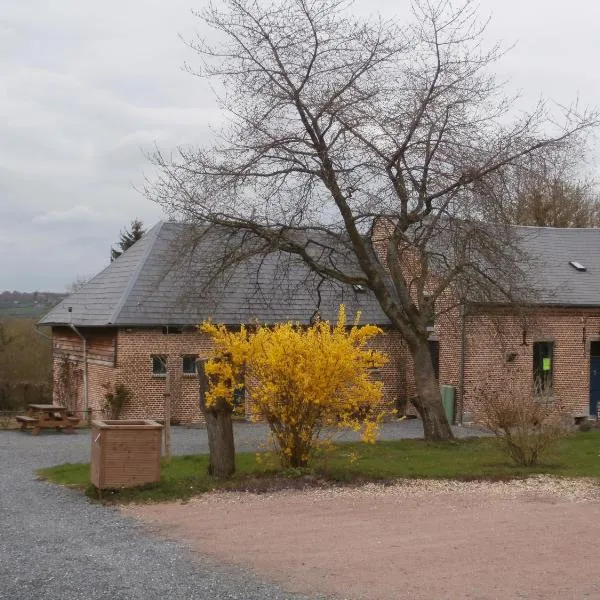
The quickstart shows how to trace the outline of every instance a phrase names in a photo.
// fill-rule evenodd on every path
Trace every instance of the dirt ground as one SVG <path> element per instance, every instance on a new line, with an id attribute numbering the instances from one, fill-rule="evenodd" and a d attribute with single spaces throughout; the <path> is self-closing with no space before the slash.
<path id="1" fill-rule="evenodd" d="M 122 510 L 152 525 L 168 537 L 184 540 L 201 555 L 208 555 L 223 562 L 248 567 L 260 576 L 278 582 L 285 590 L 307 594 L 319 594 L 355 600 L 408 599 L 562 599 L 600 598 L 600 487 L 580 480 L 557 480 L 541 477 L 519 482 L 498 483 L 414 482 L 387 487 L 370 485 L 364 487 L 275 492 L 270 494 L 223 493 L 207 495 L 189 502 L 129 507 Z"/>

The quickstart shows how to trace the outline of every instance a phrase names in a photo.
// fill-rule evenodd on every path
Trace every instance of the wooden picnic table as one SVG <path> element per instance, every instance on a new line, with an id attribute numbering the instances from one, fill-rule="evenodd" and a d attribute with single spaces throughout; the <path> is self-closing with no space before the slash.
<path id="1" fill-rule="evenodd" d="M 31 427 L 33 435 L 38 435 L 41 429 L 54 429 L 69 432 L 74 432 L 74 428 L 80 420 L 76 417 L 68 416 L 66 407 L 52 404 L 29 404 L 26 415 L 17 416 L 16 419 L 21 425 L 21 431 Z"/>

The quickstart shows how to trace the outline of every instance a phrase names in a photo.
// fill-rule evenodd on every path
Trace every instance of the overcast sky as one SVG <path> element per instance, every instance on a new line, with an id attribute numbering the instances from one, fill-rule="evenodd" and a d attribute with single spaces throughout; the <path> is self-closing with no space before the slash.
<path id="1" fill-rule="evenodd" d="M 162 218 L 161 211 L 136 191 L 150 171 L 144 153 L 156 145 L 167 151 L 179 144 L 203 144 L 210 140 L 209 124 L 218 124 L 220 117 L 206 84 L 181 70 L 185 59 L 193 63 L 194 56 L 177 35 L 189 38 L 201 24 L 189 12 L 203 4 L 192 0 L 106 0 L 97 3 L 78 0 L 22 0 L 0 4 L 0 289 L 63 291 L 75 278 L 92 276 L 108 264 L 110 245 L 118 240 L 119 230 L 137 216 L 149 227 Z M 587 105 L 600 105 L 599 37 L 600 3 L 593 0 L 481 0 L 482 12 L 493 16 L 487 37 L 518 44 L 498 66 L 498 74 L 533 104 L 540 95 L 568 104 L 578 96 Z M 356 11 L 380 11 L 387 15 L 403 10 L 404 0 L 356 0 Z"/>

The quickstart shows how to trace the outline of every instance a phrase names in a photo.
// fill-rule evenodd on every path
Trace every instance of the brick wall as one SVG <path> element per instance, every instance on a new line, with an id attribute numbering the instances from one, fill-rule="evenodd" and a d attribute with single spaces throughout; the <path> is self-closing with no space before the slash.
<path id="1" fill-rule="evenodd" d="M 382 409 L 387 410 L 398 408 L 406 398 L 406 383 L 404 366 L 402 360 L 406 353 L 405 343 L 401 336 L 397 331 L 387 330 L 380 336 L 375 337 L 370 344 L 371 348 L 384 352 L 388 356 L 389 362 L 374 373 L 373 377 L 383 382 L 383 395 L 381 405 Z"/>
<path id="2" fill-rule="evenodd" d="M 182 423 L 202 421 L 203 417 L 199 409 L 197 378 L 183 373 L 183 355 L 209 356 L 211 343 L 208 336 L 191 327 L 178 334 L 164 334 L 162 328 L 134 328 L 113 330 L 109 336 L 102 329 L 85 331 L 89 348 L 112 347 L 111 361 L 98 364 L 96 353 L 88 353 L 90 360 L 88 367 L 88 390 L 89 406 L 94 412 L 94 416 L 100 416 L 106 390 L 105 385 L 124 384 L 132 393 L 132 400 L 123 407 L 120 418 L 143 418 L 162 419 L 164 414 L 164 397 L 166 377 L 152 374 L 152 355 L 165 356 L 170 381 L 172 406 L 171 411 L 173 421 Z M 372 375 L 384 382 L 384 395 L 382 407 L 395 409 L 398 399 L 404 396 L 403 373 L 400 360 L 403 341 L 397 332 L 387 332 L 373 341 L 372 346 L 389 354 L 390 362 Z M 71 358 L 81 364 L 81 340 L 69 329 L 55 328 L 53 332 L 55 351 L 55 377 L 58 369 L 58 353 L 69 347 Z M 83 410 L 82 389 L 80 385 L 77 402 L 80 410 Z"/>
<path id="3" fill-rule="evenodd" d="M 511 378 L 516 386 L 524 389 L 533 385 L 533 346 L 536 341 L 550 341 L 554 343 L 552 364 L 553 394 L 572 415 L 589 414 L 590 342 L 600 340 L 600 310 L 585 311 L 576 309 L 544 309 L 529 314 L 526 320 L 506 315 L 487 316 L 479 315 L 469 317 L 466 322 L 465 409 L 476 417 L 479 405 L 478 388 L 484 384 L 488 390 L 501 391 L 507 376 Z"/>
<path id="4" fill-rule="evenodd" d="M 503 388 L 507 374 L 519 385 L 527 386 L 533 383 L 533 342 L 538 341 L 554 341 L 553 370 L 553 387 L 556 397 L 575 415 L 588 414 L 589 403 L 590 342 L 600 340 L 600 310 L 542 309 L 521 318 L 505 314 L 471 314 L 465 320 L 464 409 L 465 416 L 477 418 L 479 403 L 478 391 L 483 385 L 489 393 Z M 202 421 L 202 415 L 198 407 L 197 377 L 183 374 L 183 355 L 208 356 L 211 346 L 209 337 L 190 328 L 179 334 L 164 334 L 161 328 L 132 328 L 118 330 L 87 330 L 89 364 L 88 369 L 89 408 L 100 412 L 104 400 L 105 384 L 124 383 L 133 393 L 132 401 L 123 408 L 122 418 L 162 418 L 165 386 L 165 377 L 152 375 L 152 355 L 165 355 L 170 378 L 173 420 L 181 422 Z M 390 362 L 373 375 L 384 382 L 384 407 L 393 409 L 402 400 L 415 395 L 412 361 L 405 344 L 398 332 L 388 330 L 371 344 L 389 354 Z M 461 369 L 461 330 L 459 309 L 453 309 L 442 314 L 436 321 L 432 339 L 438 340 L 440 353 L 440 383 L 455 386 L 460 409 Z M 55 355 L 55 379 L 59 366 L 59 355 L 66 353 L 72 360 L 81 361 L 81 340 L 65 327 L 53 330 Z M 77 401 L 82 410 L 82 389 L 80 385 Z M 414 414 L 409 405 L 408 414 Z"/>
<path id="5" fill-rule="evenodd" d="M 439 382 L 456 387 L 457 411 L 463 410 L 467 421 L 479 416 L 482 389 L 491 394 L 502 391 L 508 377 L 517 389 L 530 389 L 533 385 L 533 344 L 539 341 L 553 341 L 553 395 L 573 416 L 588 415 L 589 409 L 590 342 L 600 340 L 600 310 L 560 309 L 543 308 L 532 312 L 523 317 L 505 314 L 471 314 L 465 318 L 464 387 L 464 398 L 460 398 L 461 386 L 461 356 L 462 352 L 460 311 L 457 307 L 437 317 L 431 339 L 439 342 Z M 409 399 L 416 393 L 414 381 L 412 357 L 398 333 L 387 333 L 391 341 L 390 348 L 396 370 L 395 389 L 392 384 L 385 387 Z M 407 414 L 416 414 L 409 405 Z M 526 345 L 522 344 L 524 330 Z"/>
<path id="6" fill-rule="evenodd" d="M 166 355 L 171 384 L 172 418 L 180 422 L 202 421 L 203 417 L 199 409 L 197 379 L 182 373 L 182 356 L 189 354 L 196 354 L 205 358 L 210 354 L 211 342 L 207 335 L 190 328 L 179 334 L 163 334 L 161 328 L 137 328 L 128 330 L 120 329 L 118 335 L 117 382 L 126 384 L 133 394 L 133 400 L 123 411 L 122 418 L 162 418 L 165 378 L 152 375 L 152 355 Z M 402 390 L 398 367 L 398 356 L 402 341 L 398 333 L 392 332 L 375 340 L 372 346 L 384 351 L 390 355 L 390 362 L 374 375 L 384 382 L 384 406 L 393 408 Z"/>
<path id="7" fill-rule="evenodd" d="M 162 419 L 164 414 L 164 397 L 166 377 L 152 374 L 152 355 L 164 356 L 169 374 L 171 393 L 171 413 L 173 422 L 194 422 L 203 420 L 198 404 L 197 377 L 183 373 L 183 355 L 208 356 L 211 346 L 209 337 L 190 326 L 181 333 L 163 333 L 162 328 L 140 328 L 120 329 L 118 333 L 118 348 L 116 381 L 126 385 L 131 391 L 133 395 L 132 401 L 123 408 L 122 418 L 147 418 Z"/>

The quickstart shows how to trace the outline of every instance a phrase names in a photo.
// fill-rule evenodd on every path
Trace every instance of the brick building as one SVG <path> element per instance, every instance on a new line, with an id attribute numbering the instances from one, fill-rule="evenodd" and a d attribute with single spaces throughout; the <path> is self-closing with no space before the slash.
<path id="1" fill-rule="evenodd" d="M 210 341 L 194 327 L 206 319 L 233 326 L 254 321 L 269 323 L 291 321 L 308 324 L 317 311 L 321 318 L 335 320 L 340 302 L 345 303 L 349 315 L 361 310 L 361 322 L 378 324 L 386 333 L 376 342 L 390 355 L 390 363 L 375 375 L 384 381 L 384 403 L 411 411 L 406 401 L 414 394 L 410 358 L 399 334 L 395 332 L 370 291 L 316 280 L 302 263 L 287 255 L 273 251 L 265 257 L 249 252 L 246 259 L 224 274 L 209 269 L 216 245 L 225 243 L 208 233 L 196 241 L 192 253 L 185 259 L 181 244 L 187 226 L 173 223 L 159 223 L 116 261 L 47 314 L 39 323 L 52 326 L 56 391 L 66 362 L 79 374 L 73 409 L 101 412 L 107 387 L 122 383 L 132 392 L 132 400 L 123 408 L 122 418 L 162 418 L 166 374 L 168 370 L 173 400 L 172 418 L 180 422 L 200 421 L 194 368 L 195 358 L 210 353 Z M 600 230 L 590 229 L 518 228 L 521 243 L 531 258 L 531 276 L 541 293 L 518 315 L 502 306 L 473 304 L 458 306 L 440 315 L 431 326 L 430 346 L 440 383 L 453 385 L 457 391 L 457 422 L 475 419 L 482 387 L 489 391 L 506 385 L 507 378 L 529 386 L 535 378 L 543 378 L 575 417 L 596 413 L 600 394 Z"/>
<path id="2" fill-rule="evenodd" d="M 249 255 L 247 260 L 225 273 L 213 272 L 211 263 L 216 254 L 215 245 L 225 243 L 222 237 L 207 232 L 196 244 L 188 257 L 190 242 L 185 224 L 159 223 L 139 241 L 88 283 L 51 310 L 39 323 L 52 326 L 55 390 L 55 401 L 65 361 L 79 373 L 71 409 L 101 414 L 107 388 L 123 383 L 132 393 L 132 399 L 123 409 L 122 418 L 162 418 L 166 375 L 168 370 L 171 389 L 173 421 L 190 422 L 201 420 L 195 371 L 195 359 L 210 354 L 210 340 L 195 327 L 207 318 L 233 327 L 252 322 L 271 323 L 292 321 L 308 325 L 318 310 L 320 318 L 336 321 L 339 303 L 344 303 L 349 316 L 361 311 L 361 322 L 379 324 L 389 331 L 389 322 L 370 293 L 360 288 L 332 284 L 315 279 L 302 263 L 283 253 L 273 252 L 266 257 Z M 403 387 L 399 377 L 400 337 L 392 331 L 376 343 L 384 347 L 392 359 L 377 375 L 385 382 L 385 403 L 394 406 Z"/>

